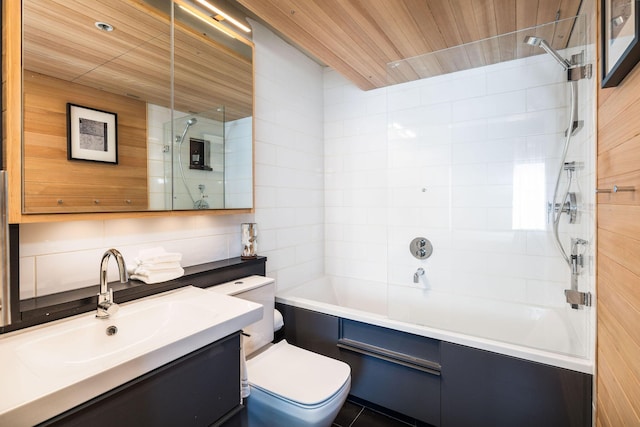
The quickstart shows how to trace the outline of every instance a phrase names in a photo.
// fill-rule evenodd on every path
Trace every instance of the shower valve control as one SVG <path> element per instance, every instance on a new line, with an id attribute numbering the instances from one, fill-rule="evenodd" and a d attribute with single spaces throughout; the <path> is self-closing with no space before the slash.
<path id="1" fill-rule="evenodd" d="M 430 257 L 433 252 L 433 247 L 430 241 L 423 237 L 417 237 L 412 240 L 410 244 L 410 251 L 413 256 L 418 259 L 425 259 Z"/>
<path id="2" fill-rule="evenodd" d="M 564 213 L 568 214 L 569 218 L 569 223 L 572 224 L 576 223 L 578 210 L 577 203 L 577 197 L 575 192 L 568 192 L 564 204 L 557 203 L 553 204 L 550 201 L 547 206 L 548 223 L 550 219 L 556 220 L 556 214 Z"/>

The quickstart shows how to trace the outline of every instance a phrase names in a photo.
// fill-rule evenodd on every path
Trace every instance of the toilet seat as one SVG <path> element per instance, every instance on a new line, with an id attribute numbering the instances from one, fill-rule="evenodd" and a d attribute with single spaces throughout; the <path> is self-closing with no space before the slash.
<path id="1" fill-rule="evenodd" d="M 299 348 L 289 344 L 283 340 L 247 361 L 247 367 L 249 382 L 252 387 L 256 387 L 269 394 L 296 405 L 304 407 L 313 407 L 321 405 L 339 392 L 350 379 L 350 367 L 346 363 Z"/>

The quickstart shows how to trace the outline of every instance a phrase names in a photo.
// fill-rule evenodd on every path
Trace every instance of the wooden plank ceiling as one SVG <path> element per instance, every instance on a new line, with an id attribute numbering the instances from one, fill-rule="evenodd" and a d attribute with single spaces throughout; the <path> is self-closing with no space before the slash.
<path id="1" fill-rule="evenodd" d="M 423 61 L 413 61 L 387 73 L 387 64 L 548 23 L 574 17 L 579 13 L 581 0 L 260 0 L 236 0 L 244 7 L 286 38 L 325 64 L 333 68 L 362 89 L 367 90 L 392 84 L 541 53 L 540 49 L 532 48 L 522 43 L 525 34 L 514 34 L 430 56 Z M 537 30 L 536 35 L 544 37 L 556 50 L 567 47 L 573 26 L 571 20 Z"/>
<path id="2" fill-rule="evenodd" d="M 30 71 L 155 104 L 167 107 L 171 106 L 171 67 L 170 16 L 147 5 L 140 0 L 24 0 L 23 13 L 23 66 L 25 71 Z M 253 97 L 253 72 L 251 60 L 212 40 L 200 31 L 195 30 L 177 22 L 175 32 L 174 104 L 177 111 L 196 113 L 205 116 L 219 117 L 218 107 L 225 106 L 228 120 L 251 116 Z M 99 31 L 94 24 L 98 21 L 107 22 L 115 28 L 112 32 Z"/>
<path id="3" fill-rule="evenodd" d="M 335 69 L 364 90 L 536 54 L 543 52 L 521 42 L 525 35 L 514 31 L 572 17 L 578 14 L 581 0 L 261 0 L 235 0 L 246 10 L 323 63 Z M 28 70 L 166 106 L 170 105 L 170 50 L 168 17 L 138 0 L 24 0 L 24 68 Z M 181 27 L 176 32 L 175 106 L 178 111 L 202 113 L 216 104 L 227 106 L 229 119 L 252 115 L 252 66 L 250 60 L 210 41 L 200 33 Z M 537 29 L 535 35 L 544 37 L 558 50 L 568 45 L 574 21 L 569 20 Z M 113 33 L 98 32 L 93 26 L 96 21 L 106 21 L 117 27 Z M 408 61 L 388 70 L 387 64 L 432 52 L 439 52 Z M 502 34 L 508 35 L 478 43 L 468 44 Z M 217 64 L 206 68 L 207 63 Z"/>

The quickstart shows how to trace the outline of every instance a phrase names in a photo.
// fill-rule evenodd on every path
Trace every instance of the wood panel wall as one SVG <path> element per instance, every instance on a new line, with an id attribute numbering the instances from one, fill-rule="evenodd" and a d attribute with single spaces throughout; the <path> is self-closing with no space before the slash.
<path id="1" fill-rule="evenodd" d="M 147 132 L 146 103 L 136 100 L 31 72 L 24 71 L 24 141 L 23 145 L 24 213 L 91 212 L 146 210 L 148 206 L 147 183 Z M 67 102 L 91 108 L 117 113 L 118 164 L 73 160 L 67 159 L 67 121 L 66 106 Z"/>
<path id="2" fill-rule="evenodd" d="M 640 65 L 616 88 L 600 89 L 598 95 L 598 111 L 597 188 L 611 189 L 614 185 L 635 187 L 637 192 L 599 193 L 597 197 L 597 238 L 598 242 L 597 259 L 597 356 L 596 426 L 640 426 L 640 120 Z"/>

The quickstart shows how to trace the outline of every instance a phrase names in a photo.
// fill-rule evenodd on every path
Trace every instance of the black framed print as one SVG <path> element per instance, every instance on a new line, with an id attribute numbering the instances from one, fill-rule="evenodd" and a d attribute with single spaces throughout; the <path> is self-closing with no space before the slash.
<path id="1" fill-rule="evenodd" d="M 617 86 L 629 73 L 640 60 L 639 28 L 640 22 L 640 0 L 601 0 L 601 30 L 602 38 L 601 42 L 602 72 L 602 88 Z"/>
<path id="2" fill-rule="evenodd" d="M 117 150 L 117 114 L 69 103 L 67 103 L 67 124 L 68 160 L 82 160 L 118 164 Z"/>

